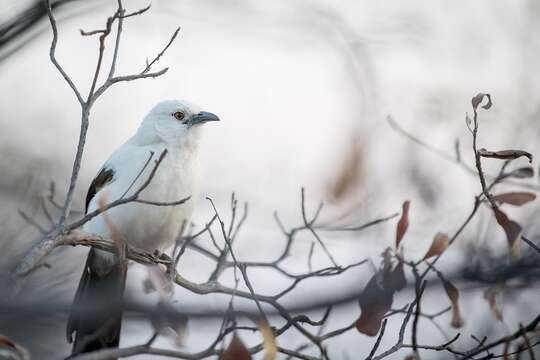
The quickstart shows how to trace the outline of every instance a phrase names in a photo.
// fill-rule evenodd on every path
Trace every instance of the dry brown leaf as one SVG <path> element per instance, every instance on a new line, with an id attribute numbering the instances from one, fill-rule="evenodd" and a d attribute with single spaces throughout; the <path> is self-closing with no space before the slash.
<path id="1" fill-rule="evenodd" d="M 522 231 L 522 227 L 517 222 L 510 220 L 504 212 L 497 208 L 494 208 L 495 217 L 498 223 L 504 230 L 507 237 L 508 242 L 511 252 L 514 253 L 518 251 L 519 247 L 519 242 L 518 240 L 520 236 Z"/>
<path id="2" fill-rule="evenodd" d="M 503 320 L 503 315 L 498 305 L 497 298 L 501 291 L 501 287 L 490 287 L 484 291 L 484 297 L 488 302 L 491 311 L 493 316 L 496 320 L 501 321 Z"/>
<path id="3" fill-rule="evenodd" d="M 381 268 L 368 282 L 362 292 L 359 299 L 361 311 L 361 315 L 357 320 L 355 325 L 358 331 L 369 336 L 375 336 L 380 330 L 384 316 L 391 308 L 393 301 L 393 296 L 396 291 L 399 291 L 406 286 L 406 281 L 403 262 L 399 261 L 393 269 L 391 248 L 387 248 L 381 255 L 383 260 Z"/>
<path id="4" fill-rule="evenodd" d="M 261 321 L 258 323 L 258 327 L 262 335 L 263 339 L 263 346 L 265 350 L 265 354 L 263 360 L 272 360 L 276 359 L 277 353 L 278 351 L 277 346 L 276 339 L 272 330 L 266 322 Z"/>
<path id="5" fill-rule="evenodd" d="M 406 287 L 407 284 L 405 275 L 404 270 L 403 262 L 399 262 L 396 266 L 392 271 L 388 272 L 388 274 L 385 278 L 385 288 L 391 290 L 395 291 L 399 291 Z"/>
<path id="6" fill-rule="evenodd" d="M 222 360 L 251 360 L 252 358 L 251 354 L 236 333 L 235 333 L 229 345 L 225 351 L 221 355 L 219 359 Z"/>
<path id="7" fill-rule="evenodd" d="M 382 269 L 378 272 L 382 277 L 382 284 L 383 288 L 387 290 L 392 292 L 399 291 L 406 286 L 406 280 L 404 272 L 403 262 L 399 261 L 392 271 L 393 264 L 392 259 L 393 256 L 391 247 L 387 247 L 381 255 L 383 260 L 382 261 Z"/>
<path id="8" fill-rule="evenodd" d="M 410 201 L 408 200 L 403 203 L 402 208 L 402 214 L 400 219 L 397 224 L 396 231 L 396 249 L 398 248 L 401 241 L 406 232 L 409 225 L 409 219 L 408 212 L 409 214 Z"/>
<path id="9" fill-rule="evenodd" d="M 487 110 L 488 109 L 492 106 L 492 102 L 490 94 L 480 93 L 473 97 L 472 100 L 471 100 L 473 108 L 476 110 L 485 97 L 487 97 L 487 103 L 481 107 Z"/>
<path id="10" fill-rule="evenodd" d="M 532 162 L 533 158 L 532 154 L 526 151 L 520 150 L 515 150 L 511 149 L 498 151 L 489 151 L 484 148 L 478 149 L 478 154 L 483 157 L 489 158 L 493 158 L 505 160 L 512 160 L 524 156 L 528 158 L 530 163 Z"/>
<path id="11" fill-rule="evenodd" d="M 377 301 L 368 305 L 364 305 L 361 314 L 359 318 L 356 322 L 356 327 L 358 331 L 364 334 L 372 337 L 376 336 L 381 326 L 384 315 L 390 310 L 392 302 L 392 295 L 388 295 L 390 296 L 385 296 Z"/>
<path id="12" fill-rule="evenodd" d="M 435 235 L 431 245 L 424 257 L 423 260 L 425 260 L 431 257 L 440 255 L 441 254 L 446 250 L 449 244 L 449 238 L 447 234 L 439 232 Z"/>
<path id="13" fill-rule="evenodd" d="M 536 194 L 528 192 L 509 192 L 507 193 L 500 194 L 492 197 L 494 201 L 495 201 L 512 205 L 519 206 L 523 205 L 536 199 Z"/>
<path id="14" fill-rule="evenodd" d="M 362 292 L 360 299 L 361 314 L 356 323 L 356 329 L 363 334 L 373 337 L 377 334 L 381 326 L 384 315 L 390 310 L 393 300 L 393 292 L 384 288 L 382 284 L 381 272 L 374 274 Z"/>
<path id="15" fill-rule="evenodd" d="M 457 288 L 449 281 L 445 279 L 441 278 L 443 282 L 444 288 L 451 302 L 452 306 L 452 315 L 451 326 L 455 328 L 460 328 L 465 324 L 461 316 L 459 304 L 459 292 Z"/>

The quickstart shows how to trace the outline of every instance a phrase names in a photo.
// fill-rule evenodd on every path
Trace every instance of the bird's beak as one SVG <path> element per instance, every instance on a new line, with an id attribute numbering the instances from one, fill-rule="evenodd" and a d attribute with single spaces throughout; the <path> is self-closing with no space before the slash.
<path id="1" fill-rule="evenodd" d="M 192 125 L 201 124 L 212 121 L 220 121 L 219 117 L 218 116 L 214 114 L 209 112 L 202 111 L 197 114 L 193 115 L 190 121 L 191 126 Z"/>

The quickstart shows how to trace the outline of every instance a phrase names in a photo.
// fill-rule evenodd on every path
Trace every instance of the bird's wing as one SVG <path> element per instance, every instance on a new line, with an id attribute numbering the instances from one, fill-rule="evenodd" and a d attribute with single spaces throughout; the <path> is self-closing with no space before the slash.
<path id="1" fill-rule="evenodd" d="M 99 256 L 103 256 L 96 249 L 91 248 L 75 295 L 71 312 L 67 323 L 66 332 L 68 343 L 73 341 L 72 334 L 76 332 L 72 354 L 76 354 L 112 347 L 118 347 L 121 327 L 121 314 L 120 305 L 125 284 L 125 272 L 124 264 L 115 264 L 105 271 L 101 268 L 98 272 L 96 262 Z M 108 161 L 101 169 L 90 185 L 86 198 L 85 211 L 87 214 L 92 199 L 105 187 L 116 180 L 116 174 L 115 167 Z M 108 305 L 114 303 L 112 307 Z M 96 308 L 100 309 L 96 313 Z"/>
<path id="2" fill-rule="evenodd" d="M 96 194 L 104 187 L 115 179 L 114 174 L 115 176 L 115 171 L 110 167 L 106 165 L 102 167 L 102 168 L 98 174 L 93 180 L 88 190 L 86 198 L 85 208 L 85 212 L 88 212 L 88 208 L 91 201 Z"/>

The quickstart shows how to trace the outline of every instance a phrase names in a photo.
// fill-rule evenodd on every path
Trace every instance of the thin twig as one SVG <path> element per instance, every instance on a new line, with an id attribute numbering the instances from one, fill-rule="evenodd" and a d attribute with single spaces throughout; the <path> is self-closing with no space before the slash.
<path id="1" fill-rule="evenodd" d="M 367 360 L 371 360 L 375 355 L 377 350 L 384 335 L 388 319 L 385 318 L 382 323 L 382 326 L 376 341 L 370 352 L 370 353 L 366 359 Z"/>
<path id="2" fill-rule="evenodd" d="M 380 360 L 397 351 L 403 346 L 403 342 L 405 331 L 413 310 L 418 300 L 422 295 L 425 289 L 427 282 L 424 280 L 421 285 L 419 291 L 416 295 L 415 301 L 411 304 L 410 304 L 407 312 L 401 325 L 399 332 L 398 340 L 395 345 L 386 351 L 379 355 L 373 358 L 373 360 Z"/>
<path id="3" fill-rule="evenodd" d="M 82 106 L 84 105 L 84 101 L 76 86 L 69 76 L 64 70 L 62 66 L 59 63 L 56 58 L 56 48 L 58 40 L 58 33 L 56 21 L 52 13 L 51 5 L 49 0 L 45 0 L 45 5 L 52 30 L 53 34 L 53 38 L 51 44 L 49 56 L 51 61 L 57 69 L 73 91 L 77 99 Z"/>
<path id="4" fill-rule="evenodd" d="M 146 74 L 151 68 L 153 64 L 159 61 L 159 60 L 167 50 L 174 41 L 178 34 L 180 30 L 179 26 L 174 32 L 169 41 L 166 45 L 150 63 L 148 63 L 144 70 L 141 73 L 141 75 Z"/>
<path id="5" fill-rule="evenodd" d="M 521 236 L 521 239 L 525 242 L 532 248 L 538 252 L 540 252 L 540 247 L 538 247 L 535 243 L 525 237 L 525 236 Z"/>
<path id="6" fill-rule="evenodd" d="M 312 226 L 314 222 L 318 216 L 322 208 L 322 203 L 319 207 L 313 219 L 310 221 L 307 220 L 305 206 L 305 191 L 303 187 L 301 190 L 301 204 L 302 216 L 304 223 L 306 227 L 312 234 L 318 242 L 334 266 L 337 267 L 339 266 L 329 251 L 324 243 L 313 228 Z"/>

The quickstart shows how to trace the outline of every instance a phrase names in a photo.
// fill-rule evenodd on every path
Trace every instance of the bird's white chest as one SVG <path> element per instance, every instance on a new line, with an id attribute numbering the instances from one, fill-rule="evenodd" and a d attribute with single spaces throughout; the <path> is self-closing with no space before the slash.
<path id="1" fill-rule="evenodd" d="M 183 204 L 175 206 L 160 206 L 137 203 L 130 203 L 108 210 L 107 215 L 127 243 L 131 245 L 151 252 L 157 249 L 162 250 L 172 244 L 180 232 L 184 221 L 188 226 L 197 194 L 198 164 L 198 158 L 193 154 L 173 150 L 169 151 L 157 169 L 150 183 L 139 195 L 139 199 L 162 203 L 176 201 L 191 196 L 191 199 Z M 97 206 L 99 196 L 106 196 L 108 202 L 119 198 L 130 188 L 125 196 L 129 196 L 139 189 L 149 177 L 155 165 L 155 161 L 164 148 L 158 147 L 151 149 L 147 148 L 137 149 L 137 153 L 127 157 L 122 154 L 111 157 L 109 163 L 115 170 L 116 179 L 96 195 L 89 206 L 89 211 Z M 107 236 L 111 234 L 109 227 L 102 216 L 98 216 L 85 226 L 86 231 Z M 154 154 L 152 160 L 141 174 L 141 170 L 148 159 L 151 150 Z M 139 178 L 133 182 L 139 173 Z"/>

